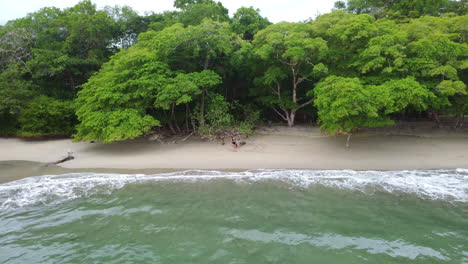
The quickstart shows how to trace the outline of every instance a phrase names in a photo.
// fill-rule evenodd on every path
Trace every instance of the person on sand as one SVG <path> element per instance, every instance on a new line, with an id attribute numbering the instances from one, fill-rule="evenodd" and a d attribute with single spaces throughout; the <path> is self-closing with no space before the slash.
<path id="1" fill-rule="evenodd" d="M 237 149 L 238 145 L 236 140 L 235 137 L 232 137 L 232 141 L 231 142 L 234 149 Z"/>

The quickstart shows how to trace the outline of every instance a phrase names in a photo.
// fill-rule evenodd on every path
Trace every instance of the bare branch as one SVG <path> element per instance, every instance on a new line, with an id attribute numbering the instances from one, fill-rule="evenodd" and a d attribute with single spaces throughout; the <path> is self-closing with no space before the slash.
<path id="1" fill-rule="evenodd" d="M 304 107 L 308 105 L 314 101 L 313 97 L 312 99 L 311 99 L 295 108 L 297 110 Z"/>
<path id="2" fill-rule="evenodd" d="M 279 92 L 273 88 L 272 87 L 271 92 L 274 94 L 280 96 Z"/>
<path id="3" fill-rule="evenodd" d="M 296 65 L 295 63 L 290 63 L 280 58 L 279 54 L 277 51 L 276 54 L 277 60 L 278 60 L 284 64 L 288 65 L 292 67 Z"/>
<path id="4" fill-rule="evenodd" d="M 279 83 L 280 82 L 276 82 L 277 86 L 277 94 L 280 100 L 281 100 L 281 87 Z"/>
<path id="5" fill-rule="evenodd" d="M 282 117 L 286 122 L 288 120 L 285 115 L 281 114 L 274 106 L 273 109 L 280 117 Z"/>
<path id="6" fill-rule="evenodd" d="M 311 81 L 310 80 L 304 77 L 299 77 L 301 78 L 298 78 L 295 84 L 296 86 L 303 82 L 305 80 Z"/>
<path id="7" fill-rule="evenodd" d="M 308 60 L 305 60 L 306 63 L 310 65 L 314 66 L 316 65 Z"/>
<path id="8" fill-rule="evenodd" d="M 288 113 L 287 109 L 282 105 L 280 105 L 280 108 L 283 112 Z"/>

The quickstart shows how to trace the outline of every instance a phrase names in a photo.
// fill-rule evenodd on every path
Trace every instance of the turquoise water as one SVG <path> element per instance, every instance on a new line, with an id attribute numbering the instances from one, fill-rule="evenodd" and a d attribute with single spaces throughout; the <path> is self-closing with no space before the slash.
<path id="1" fill-rule="evenodd" d="M 0 185 L 0 263 L 468 263 L 468 170 L 459 170 L 375 172 L 333 171 L 262 170 L 239 173 L 195 171 L 158 175 L 76 173 L 33 177 Z"/>

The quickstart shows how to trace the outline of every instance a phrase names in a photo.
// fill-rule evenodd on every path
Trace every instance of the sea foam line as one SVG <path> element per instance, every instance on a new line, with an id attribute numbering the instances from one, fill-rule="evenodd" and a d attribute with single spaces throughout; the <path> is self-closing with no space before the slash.
<path id="1" fill-rule="evenodd" d="M 278 181 L 300 187 L 306 187 L 318 185 L 334 188 L 360 191 L 367 193 L 374 191 L 382 191 L 392 193 L 410 193 L 415 194 L 424 199 L 445 200 L 468 203 L 468 169 L 395 171 L 363 171 L 341 170 L 324 170 L 320 171 L 308 170 L 278 170 L 263 169 L 241 172 L 222 172 L 216 171 L 194 170 L 172 173 L 148 175 L 142 174 L 77 173 L 57 175 L 49 175 L 32 177 L 0 185 L 0 209 L 21 207 L 39 203 L 47 204 L 69 200 L 98 193 L 109 193 L 117 189 L 123 188 L 126 184 L 165 181 L 202 181 L 218 179 L 229 179 L 238 182 L 259 182 L 269 180 Z"/>

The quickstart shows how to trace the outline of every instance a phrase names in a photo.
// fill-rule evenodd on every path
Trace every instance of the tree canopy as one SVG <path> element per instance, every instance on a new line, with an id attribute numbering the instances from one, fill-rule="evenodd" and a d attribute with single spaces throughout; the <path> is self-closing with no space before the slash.
<path id="1" fill-rule="evenodd" d="M 273 24 L 254 7 L 241 7 L 230 17 L 227 9 L 219 2 L 211 0 L 175 0 L 174 11 L 140 14 L 128 7 L 106 7 L 100 11 L 90 0 L 85 0 L 72 7 L 64 9 L 46 7 L 0 26 L 0 134 L 41 135 L 59 134 L 74 135 L 76 140 L 95 140 L 109 142 L 138 137 L 156 128 L 167 129 L 173 133 L 197 131 L 212 136 L 228 131 L 250 131 L 255 122 L 286 122 L 290 127 L 299 122 L 318 122 L 323 130 L 333 134 L 351 134 L 360 128 L 392 125 L 396 119 L 410 116 L 433 120 L 440 125 L 441 114 L 455 119 L 454 127 L 461 127 L 464 116 L 468 114 L 467 63 L 468 56 L 467 31 L 468 18 L 464 1 L 436 0 L 399 1 L 361 0 L 338 1 L 333 11 L 306 22 L 282 22 Z"/>

